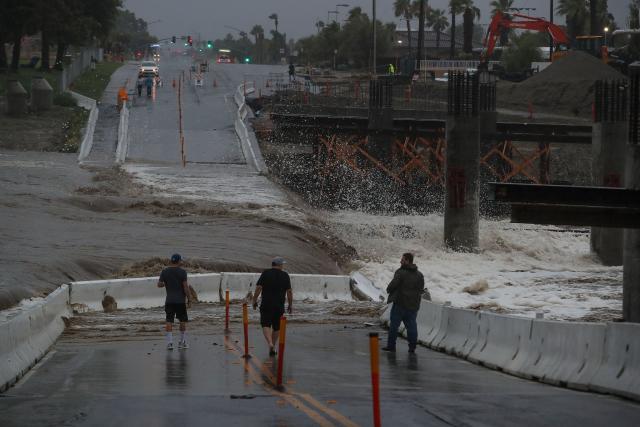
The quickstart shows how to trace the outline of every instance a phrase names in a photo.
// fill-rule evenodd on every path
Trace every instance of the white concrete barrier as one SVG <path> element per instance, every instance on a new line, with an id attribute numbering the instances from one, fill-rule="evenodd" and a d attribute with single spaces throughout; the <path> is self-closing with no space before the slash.
<path id="1" fill-rule="evenodd" d="M 71 295 L 70 300 L 72 307 L 84 311 L 103 311 L 102 302 L 103 298 L 108 295 L 115 299 L 118 309 L 145 308 L 161 307 L 165 305 L 166 289 L 157 287 L 158 277 L 148 277 L 144 278 L 135 278 L 77 282 L 71 283 Z M 189 284 L 197 294 L 199 302 L 220 302 L 220 281 L 221 275 L 216 273 L 207 273 L 205 274 L 189 274 L 188 279 Z"/>
<path id="2" fill-rule="evenodd" d="M 87 124 L 84 129 L 83 137 L 78 154 L 78 161 L 81 162 L 89 155 L 92 148 L 94 132 L 99 113 L 99 109 L 97 108 L 97 104 L 95 100 L 72 91 L 69 92 L 77 102 L 79 106 L 90 111 L 89 117 L 87 121 Z"/>
<path id="3" fill-rule="evenodd" d="M 345 276 L 319 275 L 299 274 L 290 274 L 293 295 L 295 300 L 302 300 L 307 299 L 317 301 L 331 301 L 335 300 L 352 301 L 353 299 L 350 288 L 349 277 Z M 261 273 L 222 273 L 221 286 L 221 293 L 223 296 L 226 289 L 230 289 L 230 298 L 233 300 L 240 300 L 245 298 L 254 292 Z"/>
<path id="4" fill-rule="evenodd" d="M 334 300 L 353 301 L 350 286 L 350 280 L 349 276 L 314 275 L 306 274 L 291 274 L 291 281 L 294 299 L 299 300 L 329 301 Z"/>
<path id="5" fill-rule="evenodd" d="M 591 390 L 621 395 L 636 400 L 640 400 L 640 324 L 634 323 L 609 323 L 606 327 L 606 338 L 602 360 L 600 366 L 590 384 L 589 389 Z"/>
<path id="6" fill-rule="evenodd" d="M 445 314 L 446 324 L 443 328 L 446 332 L 443 338 L 436 344 L 440 349 L 448 353 L 463 357 L 466 357 L 474 347 L 479 337 L 479 324 L 480 312 L 473 310 L 456 309 L 447 305 L 443 310 Z"/>
<path id="7" fill-rule="evenodd" d="M 473 349 L 469 352 L 468 359 L 494 369 L 511 369 L 514 363 L 518 361 L 518 356 L 525 356 L 521 353 L 529 339 L 532 319 L 512 316 L 507 316 L 486 312 L 481 312 L 477 342 Z"/>
<path id="8" fill-rule="evenodd" d="M 529 357 L 519 366 L 513 368 L 516 374 L 556 385 L 571 385 L 575 388 L 586 389 L 598 368 L 602 359 L 605 341 L 606 325 L 596 323 L 572 323 L 556 321 L 533 320 L 530 337 L 525 350 Z"/>
<path id="9" fill-rule="evenodd" d="M 418 338 L 420 343 L 434 349 L 443 351 L 463 357 L 473 362 L 514 375 L 577 389 L 604 392 L 640 400 L 640 324 L 567 322 L 539 320 L 456 308 L 423 302 L 418 315 Z M 390 304 L 380 319 L 383 324 L 389 326 Z"/>
<path id="10" fill-rule="evenodd" d="M 69 289 L 67 285 L 63 285 L 42 300 L 35 301 L 11 311 L 0 320 L 0 391 L 4 391 L 12 385 L 45 355 L 63 331 L 65 327 L 62 317 L 70 317 L 69 300 Z"/>
<path id="11" fill-rule="evenodd" d="M 418 331 L 418 338 L 419 342 L 430 347 L 431 344 L 439 334 L 443 317 L 444 306 L 423 300 L 417 317 Z"/>
<path id="12" fill-rule="evenodd" d="M 190 274 L 188 277 L 188 283 L 196 293 L 199 302 L 211 303 L 215 303 L 223 301 L 223 298 L 221 294 L 221 281 L 222 275 L 218 273 L 206 273 L 202 274 Z"/>
<path id="13" fill-rule="evenodd" d="M 370 280 L 362 274 L 358 272 L 351 274 L 350 281 L 350 286 L 352 293 L 357 299 L 374 301 L 379 302 L 385 302 L 387 298 L 385 291 L 379 288 Z"/>
<path id="14" fill-rule="evenodd" d="M 85 306 L 88 311 L 103 311 L 102 302 L 105 296 L 109 295 L 115 299 L 118 309 L 145 308 L 159 307 L 164 305 L 166 293 L 164 289 L 157 287 L 158 277 L 148 277 L 144 278 L 133 278 L 93 281 L 74 282 L 71 285 L 70 301 L 73 308 Z"/>
<path id="15" fill-rule="evenodd" d="M 249 294 L 253 295 L 260 273 L 222 273 L 221 284 L 221 291 L 223 295 L 228 288 L 230 292 L 230 300 L 244 300 Z"/>
<path id="16" fill-rule="evenodd" d="M 126 100 L 122 106 L 120 113 L 120 117 L 118 131 L 118 137 L 115 158 L 115 163 L 121 164 L 125 162 L 128 151 L 128 147 L 129 143 L 128 138 L 129 116 L 129 111 Z"/>

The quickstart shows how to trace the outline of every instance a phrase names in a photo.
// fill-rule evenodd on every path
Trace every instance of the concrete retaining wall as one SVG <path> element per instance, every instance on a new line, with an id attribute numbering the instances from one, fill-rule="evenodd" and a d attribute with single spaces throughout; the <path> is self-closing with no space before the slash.
<path id="1" fill-rule="evenodd" d="M 67 285 L 63 285 L 45 298 L 30 305 L 21 307 L 11 311 L 0 322 L 0 391 L 4 391 L 13 384 L 44 356 L 63 331 L 65 326 L 62 317 L 70 317 L 69 300 L 69 289 Z"/>
<path id="2" fill-rule="evenodd" d="M 626 323 L 587 323 L 551 321 L 526 318 L 442 306 L 424 301 L 418 315 L 419 342 L 433 349 L 453 354 L 479 364 L 518 376 L 557 385 L 583 390 L 611 393 L 640 401 L 640 324 Z M 390 309 L 387 309 L 380 319 L 388 326 Z"/>

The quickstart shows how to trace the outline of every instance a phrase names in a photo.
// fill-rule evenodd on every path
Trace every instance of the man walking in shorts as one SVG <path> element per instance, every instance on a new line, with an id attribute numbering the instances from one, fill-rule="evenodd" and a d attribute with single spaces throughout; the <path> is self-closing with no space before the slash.
<path id="1" fill-rule="evenodd" d="M 170 261 L 170 265 L 161 272 L 157 286 L 166 288 L 166 298 L 165 303 L 166 323 L 165 328 L 166 332 L 167 350 L 173 350 L 173 323 L 176 316 L 180 323 L 180 340 L 177 348 L 188 349 L 186 337 L 186 325 L 188 321 L 187 306 L 190 306 L 190 297 L 189 288 L 187 280 L 187 272 L 180 267 L 182 263 L 182 258 L 180 254 L 172 254 Z"/>
<path id="2" fill-rule="evenodd" d="M 253 299 L 253 305 L 254 311 L 258 306 L 258 298 L 262 294 L 260 306 L 260 320 L 264 336 L 269 346 L 269 355 L 273 357 L 276 353 L 275 349 L 279 335 L 280 325 L 280 318 L 284 313 L 285 294 L 288 302 L 288 313 L 292 314 L 292 292 L 290 278 L 287 272 L 283 271 L 285 261 L 282 257 L 277 257 L 272 260 L 272 267 L 262 273 L 256 285 L 256 289 Z"/>

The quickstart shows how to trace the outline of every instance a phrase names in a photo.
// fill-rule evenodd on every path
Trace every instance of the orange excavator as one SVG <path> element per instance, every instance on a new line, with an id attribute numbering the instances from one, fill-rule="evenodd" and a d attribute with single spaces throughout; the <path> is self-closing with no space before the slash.
<path id="1" fill-rule="evenodd" d="M 503 31 L 511 29 L 522 29 L 541 32 L 546 32 L 551 36 L 555 48 L 552 54 L 552 61 L 566 54 L 566 50 L 570 48 L 570 40 L 562 28 L 546 20 L 517 13 L 507 14 L 498 11 L 493 17 L 488 29 L 484 42 L 484 48 L 481 57 L 481 62 L 486 63 L 493 53 L 497 40 Z"/>

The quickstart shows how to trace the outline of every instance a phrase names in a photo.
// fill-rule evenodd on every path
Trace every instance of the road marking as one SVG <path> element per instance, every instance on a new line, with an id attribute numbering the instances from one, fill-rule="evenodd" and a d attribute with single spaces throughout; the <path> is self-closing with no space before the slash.
<path id="1" fill-rule="evenodd" d="M 325 414 L 333 419 L 340 424 L 347 427 L 357 427 L 359 425 L 337 411 L 328 407 L 320 402 L 311 395 L 307 393 L 296 392 L 292 387 L 287 387 L 290 394 L 279 392 L 283 396 L 296 396 L 305 400 L 310 404 L 314 406 Z M 250 359 L 250 363 L 254 365 L 257 370 L 258 368 L 275 388 L 276 380 L 272 372 L 265 364 L 259 365 L 257 361 L 254 358 Z M 234 342 L 234 346 L 237 352 L 242 353 L 239 348 Z M 300 405 L 302 403 L 294 398 Z"/>
<path id="2" fill-rule="evenodd" d="M 29 370 L 29 372 L 22 377 L 13 387 L 14 391 L 18 389 L 28 381 L 30 377 L 36 373 L 40 367 L 44 365 L 56 352 L 56 350 L 52 350 L 46 354 L 39 362 L 35 364 L 33 368 Z"/>
<path id="3" fill-rule="evenodd" d="M 290 394 L 284 393 L 271 388 L 267 389 L 274 395 L 283 399 L 293 407 L 299 410 L 309 417 L 312 420 L 322 427 L 333 427 L 335 426 L 320 414 L 307 406 Z M 245 371 L 252 377 L 254 382 L 258 385 L 263 385 L 262 376 L 252 367 L 252 363 L 245 359 L 244 362 Z M 240 355 L 244 354 L 239 347 L 226 336 L 224 340 L 229 342 L 233 348 L 233 351 Z M 270 380 L 272 383 L 273 379 L 269 372 Z"/>

